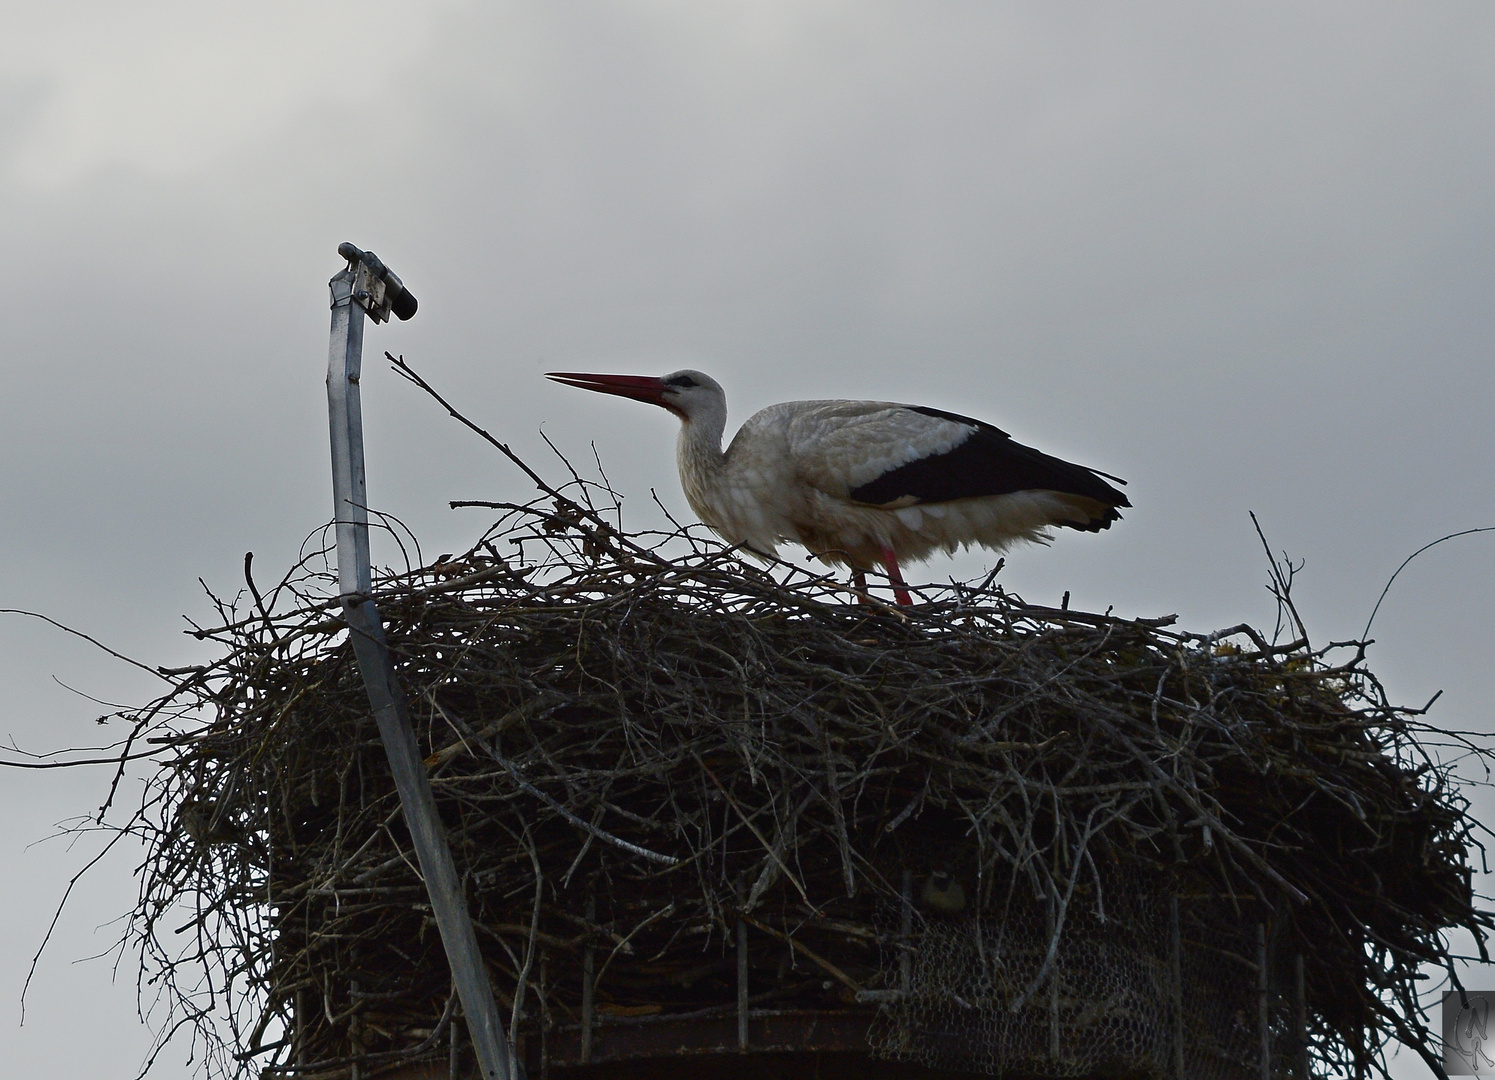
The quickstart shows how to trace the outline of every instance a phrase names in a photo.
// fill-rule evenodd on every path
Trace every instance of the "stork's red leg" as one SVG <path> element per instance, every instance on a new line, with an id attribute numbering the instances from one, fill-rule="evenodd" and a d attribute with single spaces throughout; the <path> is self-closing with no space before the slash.
<path id="1" fill-rule="evenodd" d="M 896 556 L 893 550 L 889 547 L 883 546 L 880 553 L 882 561 L 892 584 L 896 602 L 902 605 L 912 605 L 912 598 L 901 575 Z"/>
<path id="2" fill-rule="evenodd" d="M 867 585 L 864 571 L 859 568 L 854 568 L 852 574 L 851 579 L 852 585 L 858 596 L 858 603 L 867 605 L 870 601 L 867 595 Z"/>

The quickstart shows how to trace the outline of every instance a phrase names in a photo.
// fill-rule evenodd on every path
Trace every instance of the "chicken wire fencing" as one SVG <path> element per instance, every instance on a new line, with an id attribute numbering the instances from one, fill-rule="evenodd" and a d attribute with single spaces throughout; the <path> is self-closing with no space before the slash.
<path id="1" fill-rule="evenodd" d="M 1113 888 L 1102 907 L 1079 907 L 1056 929 L 1054 905 L 1031 901 L 1010 904 L 1004 912 L 936 918 L 909 905 L 886 906 L 878 920 L 884 941 L 897 943 L 883 952 L 888 984 L 898 988 L 884 1002 L 868 1040 L 880 1056 L 935 1068 L 991 1076 L 1074 1077 L 1111 1076 L 1229 1080 L 1310 1077 L 1305 1009 L 1295 981 L 1295 956 L 1279 957 L 1268 924 L 1255 922 L 1260 910 L 1256 898 L 1197 896 L 1168 900 L 1133 883 L 1131 889 Z M 1238 903 L 1243 919 L 1233 931 L 1215 918 L 1221 901 Z M 1261 983 L 1263 953 L 1269 978 Z"/>

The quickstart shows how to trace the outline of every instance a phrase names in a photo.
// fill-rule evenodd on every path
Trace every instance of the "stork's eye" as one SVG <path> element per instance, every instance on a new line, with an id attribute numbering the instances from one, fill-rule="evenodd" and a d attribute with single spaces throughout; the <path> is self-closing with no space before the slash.
<path id="1" fill-rule="evenodd" d="M 665 380 L 665 385 L 681 389 L 692 388 L 699 385 L 691 376 L 680 375 Z"/>

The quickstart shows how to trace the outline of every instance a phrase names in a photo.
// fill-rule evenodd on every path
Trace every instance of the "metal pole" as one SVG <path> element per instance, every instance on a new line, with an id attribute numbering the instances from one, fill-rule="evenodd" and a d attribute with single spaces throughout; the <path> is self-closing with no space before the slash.
<path id="1" fill-rule="evenodd" d="M 1265 923 L 1259 923 L 1256 928 L 1257 947 L 1259 1021 L 1260 1047 L 1260 1080 L 1272 1080 L 1271 1057 L 1269 957 Z"/>
<path id="2" fill-rule="evenodd" d="M 1306 993 L 1304 956 L 1300 952 L 1294 956 L 1295 984 L 1294 1002 L 1295 1008 L 1295 1026 L 1297 1034 L 1296 1060 L 1297 1072 L 1301 1080 L 1311 1080 Z"/>
<path id="3" fill-rule="evenodd" d="M 382 322 L 392 309 L 404 319 L 414 312 L 414 299 L 374 255 L 344 243 L 338 250 L 350 262 L 349 268 L 331 280 L 332 314 L 329 367 L 327 375 L 340 601 L 351 642 L 381 736 L 460 1000 L 483 1080 L 519 1080 L 523 1072 L 511 1055 L 445 834 L 372 596 L 360 389 L 364 313 Z"/>
<path id="4" fill-rule="evenodd" d="M 588 931 L 588 942 L 584 949 L 583 960 L 583 969 L 580 1060 L 582 1064 L 590 1063 L 592 1054 L 594 1015 L 595 951 L 591 935 L 596 923 L 596 906 L 595 881 L 589 884 L 585 912 Z"/>
<path id="5" fill-rule="evenodd" d="M 1183 999 L 1181 924 L 1179 900 L 1176 892 L 1170 899 L 1170 986 L 1173 1021 L 1173 1058 L 1174 1080 L 1186 1080 L 1185 1061 L 1185 1032 Z"/>
<path id="6" fill-rule="evenodd" d="M 911 943 L 913 924 L 912 884 L 913 876 L 912 869 L 906 865 L 902 870 L 899 951 L 899 988 L 906 1001 L 911 994 Z M 981 933 L 979 922 L 976 932 Z"/>
<path id="7" fill-rule="evenodd" d="M 738 1044 L 740 1052 L 746 1052 L 749 1044 L 749 972 L 747 942 L 747 923 L 739 917 L 736 927 L 737 965 L 737 1000 Z"/>

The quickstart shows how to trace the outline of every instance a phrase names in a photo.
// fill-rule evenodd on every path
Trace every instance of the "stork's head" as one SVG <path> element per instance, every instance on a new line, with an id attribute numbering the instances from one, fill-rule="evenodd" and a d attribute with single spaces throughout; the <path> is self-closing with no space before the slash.
<path id="1" fill-rule="evenodd" d="M 645 376 L 566 373 L 548 373 L 546 377 L 563 384 L 626 397 L 658 405 L 674 413 L 686 422 L 709 418 L 725 420 L 725 395 L 721 385 L 700 371 L 685 369 L 661 377 Z"/>

